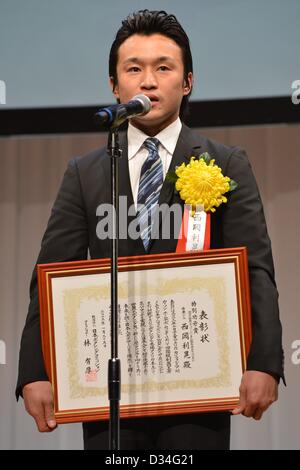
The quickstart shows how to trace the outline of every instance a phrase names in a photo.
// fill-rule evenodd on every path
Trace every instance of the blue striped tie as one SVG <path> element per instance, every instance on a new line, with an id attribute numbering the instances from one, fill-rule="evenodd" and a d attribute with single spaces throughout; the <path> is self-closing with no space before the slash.
<path id="1" fill-rule="evenodd" d="M 147 251 L 150 243 L 151 235 L 151 228 L 155 211 L 159 198 L 160 191 L 163 183 L 163 167 L 161 159 L 158 152 L 159 140 L 155 138 L 147 138 L 144 142 L 144 146 L 149 152 L 148 156 L 142 167 L 140 177 L 137 203 L 144 205 L 139 211 L 138 207 L 138 218 L 140 229 L 140 234 L 146 251 Z"/>

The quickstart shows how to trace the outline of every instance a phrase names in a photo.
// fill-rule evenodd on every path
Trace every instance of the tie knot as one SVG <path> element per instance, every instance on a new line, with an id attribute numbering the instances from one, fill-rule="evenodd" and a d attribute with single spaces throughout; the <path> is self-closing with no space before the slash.
<path id="1" fill-rule="evenodd" d="M 152 137 L 154 138 L 147 138 L 144 142 L 144 147 L 149 151 L 153 151 L 157 152 L 158 151 L 158 147 L 160 143 L 160 141 L 156 138 Z"/>

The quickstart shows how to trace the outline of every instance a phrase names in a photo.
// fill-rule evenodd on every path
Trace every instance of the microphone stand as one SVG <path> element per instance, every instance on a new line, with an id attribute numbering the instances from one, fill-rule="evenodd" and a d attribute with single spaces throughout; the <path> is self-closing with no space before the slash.
<path id="1" fill-rule="evenodd" d="M 135 101 L 130 102 L 126 105 L 116 106 L 102 109 L 95 115 L 96 121 L 105 126 L 109 126 L 109 133 L 107 151 L 111 158 L 111 201 L 113 208 L 112 233 L 111 256 L 111 357 L 108 363 L 108 396 L 110 404 L 109 435 L 109 450 L 120 450 L 120 417 L 119 408 L 121 384 L 121 364 L 118 355 L 118 248 L 119 226 L 119 199 L 118 176 L 118 161 L 121 156 L 122 152 L 119 147 L 119 139 L 118 130 L 122 123 L 126 121 L 130 115 L 144 114 L 150 111 L 151 107 L 151 102 L 149 98 L 143 95 L 137 95 Z M 133 107 L 130 114 L 128 108 L 131 102 Z M 137 105 L 137 100 L 139 109 L 134 109 Z"/>
<path id="2" fill-rule="evenodd" d="M 109 435 L 109 450 L 120 450 L 120 415 L 119 410 L 121 379 L 121 364 L 118 355 L 118 247 L 119 225 L 119 210 L 118 161 L 121 156 L 122 152 L 119 147 L 118 127 L 112 127 L 109 132 L 108 145 L 107 149 L 111 159 L 111 200 L 113 207 L 112 236 L 111 253 L 111 358 L 108 362 L 108 396 L 110 404 Z"/>

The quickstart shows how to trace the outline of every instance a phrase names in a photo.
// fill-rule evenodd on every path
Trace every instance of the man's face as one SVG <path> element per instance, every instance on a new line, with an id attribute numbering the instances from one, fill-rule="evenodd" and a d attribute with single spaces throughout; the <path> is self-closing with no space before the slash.
<path id="1" fill-rule="evenodd" d="M 152 103 L 152 109 L 147 115 L 135 117 L 131 119 L 132 124 L 146 133 L 153 136 L 176 120 L 179 114 L 182 98 L 190 92 L 192 84 L 192 72 L 188 77 L 188 84 L 184 80 L 184 68 L 181 49 L 173 40 L 165 36 L 158 34 L 147 36 L 135 34 L 123 42 L 118 51 L 117 72 L 118 81 L 114 84 L 111 78 L 111 85 L 115 97 L 119 99 L 121 103 L 127 102 L 138 94 L 143 94 L 149 97 Z"/>

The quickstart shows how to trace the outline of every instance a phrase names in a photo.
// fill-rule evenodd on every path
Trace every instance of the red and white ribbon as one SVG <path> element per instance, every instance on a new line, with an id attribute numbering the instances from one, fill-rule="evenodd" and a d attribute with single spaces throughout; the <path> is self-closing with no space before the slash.
<path id="1" fill-rule="evenodd" d="M 177 253 L 182 252 L 191 251 L 195 251 L 208 250 L 210 247 L 210 213 L 206 213 L 202 208 L 197 208 L 193 216 L 191 207 L 186 205 L 184 209 L 184 214 L 176 250 Z"/>

